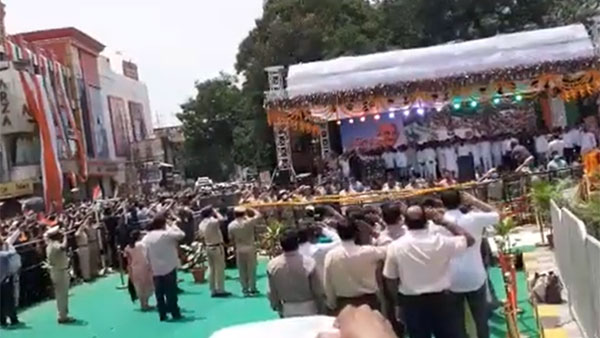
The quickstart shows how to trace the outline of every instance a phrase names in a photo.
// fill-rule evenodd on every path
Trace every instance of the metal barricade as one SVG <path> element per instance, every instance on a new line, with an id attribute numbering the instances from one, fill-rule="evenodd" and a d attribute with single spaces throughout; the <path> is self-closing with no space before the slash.
<path id="1" fill-rule="evenodd" d="M 600 242 L 588 234 L 584 223 L 579 219 L 568 209 L 560 209 L 553 201 L 551 207 L 551 216 L 554 233 L 555 256 L 562 280 L 568 292 L 568 300 L 572 314 L 580 326 L 585 336 L 589 338 L 600 338 Z"/>

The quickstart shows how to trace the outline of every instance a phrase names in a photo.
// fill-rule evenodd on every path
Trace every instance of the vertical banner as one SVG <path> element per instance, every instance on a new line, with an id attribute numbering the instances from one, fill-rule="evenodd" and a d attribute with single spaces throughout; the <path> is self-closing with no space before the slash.
<path id="1" fill-rule="evenodd" d="M 115 146 L 115 154 L 118 156 L 125 157 L 129 155 L 130 148 L 129 147 L 129 139 L 128 135 L 126 110 L 124 100 L 120 98 L 112 96 L 108 96 L 108 105 L 111 118 L 112 127 Z"/>
<path id="2" fill-rule="evenodd" d="M 39 129 L 41 143 L 42 169 L 44 192 L 44 198 L 47 212 L 58 211 L 62 210 L 62 173 L 55 146 L 56 138 L 56 131 L 53 124 L 51 113 L 48 106 L 49 105 L 42 89 L 42 77 L 25 72 L 19 72 L 28 107 L 38 125 Z"/>
<path id="3" fill-rule="evenodd" d="M 90 115 L 93 119 L 92 123 L 93 135 L 96 147 L 95 152 L 97 158 L 109 158 L 109 149 L 107 131 L 103 113 L 102 95 L 100 89 L 93 86 L 88 86 L 88 89 L 90 101 L 90 106 L 91 110 Z"/>
<path id="4" fill-rule="evenodd" d="M 131 122 L 131 126 L 133 131 L 133 140 L 137 142 L 144 140 L 147 136 L 147 132 L 144 119 L 144 115 L 143 108 L 142 104 L 136 102 L 128 101 Z"/>

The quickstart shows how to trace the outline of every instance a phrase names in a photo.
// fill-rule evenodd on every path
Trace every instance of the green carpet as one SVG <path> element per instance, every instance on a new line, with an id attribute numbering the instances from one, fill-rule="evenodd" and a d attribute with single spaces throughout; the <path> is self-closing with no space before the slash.
<path id="1" fill-rule="evenodd" d="M 70 313 L 81 322 L 67 326 L 57 325 L 56 320 L 55 304 L 52 300 L 21 312 L 20 317 L 26 324 L 24 328 L 9 330 L 1 330 L 0 337 L 5 338 L 89 338 L 123 337 L 166 338 L 188 337 L 206 338 L 217 329 L 237 324 L 277 318 L 276 314 L 271 311 L 267 300 L 264 295 L 266 291 L 265 263 L 259 265 L 259 287 L 263 295 L 256 298 L 242 298 L 239 284 L 237 280 L 237 271 L 228 269 L 226 287 L 236 296 L 228 299 L 211 299 L 207 284 L 197 285 L 192 283 L 190 275 L 180 273 L 178 277 L 186 279 L 180 285 L 186 292 L 180 296 L 179 303 L 187 320 L 180 322 L 159 323 L 157 313 L 143 313 L 138 310 L 138 304 L 132 304 L 126 291 L 115 289 L 119 282 L 118 275 L 113 275 L 89 284 L 78 286 L 71 290 L 70 303 Z M 518 318 L 521 332 L 529 337 L 536 337 L 536 328 L 532 310 L 527 300 L 524 274 L 519 273 L 519 303 L 525 312 Z M 495 338 L 504 338 L 506 334 L 506 327 L 503 316 L 499 309 L 491 321 L 491 336 Z M 505 298 L 499 269 L 495 268 L 490 273 L 500 300 Z"/>

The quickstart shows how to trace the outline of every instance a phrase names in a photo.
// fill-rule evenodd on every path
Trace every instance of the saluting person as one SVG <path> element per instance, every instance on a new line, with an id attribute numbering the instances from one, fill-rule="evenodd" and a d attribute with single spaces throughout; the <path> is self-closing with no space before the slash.
<path id="1" fill-rule="evenodd" d="M 47 241 L 46 254 L 50 270 L 50 276 L 53 284 L 58 313 L 58 324 L 72 323 L 74 319 L 68 316 L 68 294 L 70 281 L 69 270 L 69 261 L 66 250 L 67 248 L 67 239 L 60 230 L 58 225 L 45 232 L 45 237 Z"/>
<path id="2" fill-rule="evenodd" d="M 224 241 L 220 226 L 221 222 L 226 219 L 214 208 L 206 208 L 201 211 L 202 220 L 199 225 L 199 230 L 200 234 L 204 239 L 207 249 L 208 263 L 210 272 L 209 279 L 209 285 L 213 297 L 227 297 L 232 294 L 225 291 L 225 256 Z"/>
<path id="3" fill-rule="evenodd" d="M 236 254 L 236 263 L 238 268 L 242 290 L 245 296 L 250 296 L 258 293 L 256 286 L 256 271 L 257 261 L 256 256 L 255 229 L 261 216 L 259 212 L 253 209 L 246 210 L 246 207 L 239 206 L 234 208 L 234 213 L 235 219 L 229 224 L 228 229 L 229 238 L 235 246 Z"/>

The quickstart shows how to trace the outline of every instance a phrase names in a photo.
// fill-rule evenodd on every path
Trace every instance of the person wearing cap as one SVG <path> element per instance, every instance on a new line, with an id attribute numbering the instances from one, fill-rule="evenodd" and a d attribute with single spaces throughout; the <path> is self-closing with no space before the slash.
<path id="1" fill-rule="evenodd" d="M 257 264 L 255 238 L 255 229 L 261 216 L 259 212 L 253 209 L 247 209 L 242 206 L 238 206 L 233 209 L 235 218 L 228 226 L 228 235 L 235 247 L 236 253 L 236 263 L 238 268 L 242 290 L 245 296 L 250 296 L 258 293 L 256 286 L 256 268 Z"/>
<path id="2" fill-rule="evenodd" d="M 88 238 L 86 220 L 80 222 L 79 226 L 75 232 L 75 239 L 77 246 L 77 253 L 79 260 L 79 265 L 82 277 L 86 283 L 91 281 L 90 260 L 90 255 Z"/>
<path id="3" fill-rule="evenodd" d="M 208 262 L 210 272 L 209 279 L 210 289 L 213 297 L 227 297 L 232 294 L 225 291 L 225 256 L 224 241 L 220 226 L 221 222 L 226 219 L 213 207 L 208 207 L 201 210 L 201 216 L 202 220 L 199 225 L 199 230 L 200 236 L 204 238 L 207 250 Z"/>
<path id="4" fill-rule="evenodd" d="M 70 280 L 69 271 L 69 261 L 66 250 L 67 248 L 67 239 L 60 230 L 58 225 L 45 232 L 45 237 L 47 242 L 46 253 L 48 264 L 50 267 L 50 276 L 53 284 L 54 294 L 56 301 L 58 313 L 58 324 L 72 323 L 74 319 L 68 316 L 68 293 Z"/>

